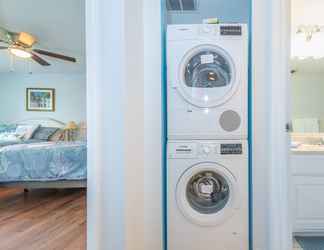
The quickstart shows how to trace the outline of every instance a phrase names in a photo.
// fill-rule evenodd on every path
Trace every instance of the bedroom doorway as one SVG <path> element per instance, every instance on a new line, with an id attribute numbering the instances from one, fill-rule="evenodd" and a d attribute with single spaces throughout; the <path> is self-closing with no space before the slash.
<path id="1" fill-rule="evenodd" d="M 53 0 L 19 1 L 21 0 L 0 0 L 0 249 L 24 250 L 53 249 L 82 250 L 86 249 L 86 240 L 87 222 L 86 218 L 87 176 L 87 96 L 86 67 L 85 0 L 74 0 L 64 1 L 64 7 Z"/>

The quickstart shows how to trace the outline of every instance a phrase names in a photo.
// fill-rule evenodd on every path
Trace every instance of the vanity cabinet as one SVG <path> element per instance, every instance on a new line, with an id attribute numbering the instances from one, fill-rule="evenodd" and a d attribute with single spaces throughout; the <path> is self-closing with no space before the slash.
<path id="1" fill-rule="evenodd" d="M 324 150 L 323 154 L 315 150 L 316 152 L 309 151 L 307 152 L 295 152 L 291 154 L 292 194 L 292 204 L 291 208 L 293 219 L 293 230 L 295 235 L 324 235 Z"/>

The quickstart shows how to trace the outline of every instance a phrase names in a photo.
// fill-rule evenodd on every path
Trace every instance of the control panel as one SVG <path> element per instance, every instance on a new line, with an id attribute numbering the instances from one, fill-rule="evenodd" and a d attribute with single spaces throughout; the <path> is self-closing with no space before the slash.
<path id="1" fill-rule="evenodd" d="M 168 153 L 168 158 L 183 159 L 208 158 L 211 157 L 218 157 L 222 155 L 243 155 L 243 143 L 228 143 L 202 142 L 198 143 L 184 142 L 183 143 L 179 142 L 180 143 L 173 143 L 169 144 Z"/>
<path id="2" fill-rule="evenodd" d="M 238 25 L 223 25 L 221 26 L 220 27 L 220 34 L 223 36 L 242 36 L 242 26 Z"/>
<path id="3" fill-rule="evenodd" d="M 221 144 L 221 147 L 220 152 L 221 150 L 221 155 L 239 155 L 243 154 L 243 149 L 242 144 Z"/>
<path id="4" fill-rule="evenodd" d="M 195 143 L 172 143 L 171 145 L 170 143 L 168 150 L 168 154 L 169 158 L 187 159 L 196 158 L 197 156 L 197 144 Z"/>

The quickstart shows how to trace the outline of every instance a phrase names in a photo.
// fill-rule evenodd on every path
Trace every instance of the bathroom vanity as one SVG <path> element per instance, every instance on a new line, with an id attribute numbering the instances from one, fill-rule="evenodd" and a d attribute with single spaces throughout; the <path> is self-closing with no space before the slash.
<path id="1" fill-rule="evenodd" d="M 293 211 L 293 231 L 295 235 L 324 235 L 324 145 L 299 144 L 299 146 L 291 149 L 291 168 L 292 180 L 291 178 L 292 186 L 292 204 L 291 211 Z"/>

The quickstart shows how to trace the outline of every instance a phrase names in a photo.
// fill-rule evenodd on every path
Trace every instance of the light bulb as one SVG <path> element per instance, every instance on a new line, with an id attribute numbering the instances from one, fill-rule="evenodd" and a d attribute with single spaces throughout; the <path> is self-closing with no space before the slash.
<path id="1" fill-rule="evenodd" d="M 16 56 L 22 58 L 30 58 L 32 57 L 31 53 L 28 52 L 22 49 L 13 47 L 14 48 L 9 48 L 10 53 L 11 53 Z"/>

